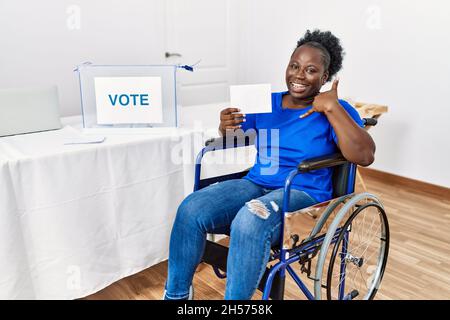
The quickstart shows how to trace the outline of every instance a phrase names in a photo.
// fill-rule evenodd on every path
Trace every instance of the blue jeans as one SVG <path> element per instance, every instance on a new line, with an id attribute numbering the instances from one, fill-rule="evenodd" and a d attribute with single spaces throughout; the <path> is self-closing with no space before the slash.
<path id="1" fill-rule="evenodd" d="M 218 234 L 230 234 L 230 240 L 227 264 L 227 277 L 225 299 L 251 299 L 262 277 L 269 259 L 271 246 L 278 244 L 281 230 L 281 215 L 284 189 L 266 189 L 246 179 L 234 179 L 211 185 L 193 193 L 184 199 L 178 209 L 171 235 L 165 299 L 187 299 L 194 273 L 203 256 L 207 233 Z M 294 211 L 317 203 L 314 199 L 303 191 L 292 189 L 290 197 L 290 206 L 289 211 Z"/>

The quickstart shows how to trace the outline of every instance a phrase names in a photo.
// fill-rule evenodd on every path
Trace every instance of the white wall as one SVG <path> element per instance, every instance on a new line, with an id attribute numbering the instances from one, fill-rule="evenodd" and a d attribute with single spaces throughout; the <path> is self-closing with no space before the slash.
<path id="1" fill-rule="evenodd" d="M 178 74 L 179 89 L 178 100 L 182 105 L 205 103 L 227 99 L 229 83 L 234 82 L 236 75 L 234 67 L 237 54 L 235 35 L 239 33 L 237 19 L 235 15 L 237 0 L 127 0 L 0 0 L 0 88 L 21 87 L 54 84 L 58 85 L 61 102 L 61 114 L 64 116 L 80 114 L 79 88 L 76 75 L 72 71 L 76 65 L 88 61 L 99 64 L 191 64 L 201 60 L 194 73 L 180 71 Z M 164 58 L 165 51 L 183 54 L 181 58 Z"/>
<path id="2" fill-rule="evenodd" d="M 244 83 L 270 82 L 276 90 L 285 90 L 284 71 L 297 40 L 308 28 L 329 29 L 341 39 L 346 52 L 343 69 L 339 75 L 341 80 L 339 91 L 341 97 L 350 97 L 355 100 L 389 105 L 389 112 L 381 117 L 379 126 L 369 130 L 377 143 L 376 160 L 372 167 L 380 170 L 439 185 L 450 187 L 450 112 L 448 94 L 450 87 L 450 19 L 450 3 L 444 0 L 422 1 L 354 0 L 339 1 L 313 0 L 292 1 L 250 0 L 241 5 L 241 20 L 242 26 L 239 80 Z"/>
<path id="3" fill-rule="evenodd" d="M 79 89 L 77 78 L 73 71 L 76 65 L 88 61 L 98 64 L 148 64 L 164 62 L 164 36 L 163 24 L 164 0 L 41 0 L 37 1 L 27 0 L 0 0 L 0 88 L 18 87 L 57 84 L 59 89 L 62 116 L 80 114 Z"/>

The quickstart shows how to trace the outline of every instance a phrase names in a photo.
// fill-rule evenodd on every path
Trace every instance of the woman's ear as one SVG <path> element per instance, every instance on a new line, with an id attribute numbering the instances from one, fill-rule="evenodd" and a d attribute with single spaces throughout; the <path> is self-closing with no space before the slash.
<path id="1" fill-rule="evenodd" d="M 323 85 L 327 82 L 329 75 L 328 70 L 326 73 L 325 71 L 322 77 L 322 85 Z"/>

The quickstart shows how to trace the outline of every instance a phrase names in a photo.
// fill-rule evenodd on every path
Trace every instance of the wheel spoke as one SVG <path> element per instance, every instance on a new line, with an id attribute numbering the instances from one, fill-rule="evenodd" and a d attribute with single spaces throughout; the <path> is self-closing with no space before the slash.
<path id="1" fill-rule="evenodd" d="M 366 234 L 368 234 L 371 232 L 369 231 L 373 229 L 372 228 L 377 219 L 376 220 L 377 216 L 375 214 L 372 219 L 370 227 L 367 229 Z"/>
<path id="2" fill-rule="evenodd" d="M 369 290 L 368 286 L 367 288 L 367 283 L 366 279 L 365 279 L 363 274 L 362 273 L 360 269 L 358 270 L 360 275 L 361 275 L 361 279 L 363 280 L 363 284 L 364 284 L 367 290 Z"/>
<path id="3" fill-rule="evenodd" d="M 371 238 L 367 240 L 363 243 L 359 245 L 358 246 L 353 252 L 354 252 L 363 246 L 367 244 L 368 245 L 360 255 L 356 255 L 362 257 L 363 255 L 366 251 L 370 245 L 370 242 L 375 238 L 378 233 L 378 231 L 381 231 L 381 225 L 380 225 L 376 232 L 373 234 L 372 238 Z"/>
<path id="4" fill-rule="evenodd" d="M 348 273 L 349 273 L 351 272 L 347 272 L 343 273 L 338 274 L 339 280 L 338 284 L 334 287 L 334 289 L 338 289 L 344 280 L 348 278 L 347 277 Z M 345 274 L 345 278 L 344 276 L 341 280 L 341 275 L 344 275 Z M 357 274 L 358 273 L 355 273 L 355 278 Z M 350 267 L 354 267 L 356 266 L 352 266 Z M 353 277 L 353 281 L 354 283 L 354 279 Z M 351 269 L 350 271 L 352 271 Z"/>

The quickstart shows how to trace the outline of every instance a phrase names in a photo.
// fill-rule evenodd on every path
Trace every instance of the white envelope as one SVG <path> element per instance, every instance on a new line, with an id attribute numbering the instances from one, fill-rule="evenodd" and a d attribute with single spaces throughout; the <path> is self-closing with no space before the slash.
<path id="1" fill-rule="evenodd" d="M 254 84 L 252 85 L 238 85 L 230 86 L 230 106 L 235 107 L 241 109 L 241 113 L 247 114 L 254 113 L 272 113 L 271 88 L 271 84 Z"/>

